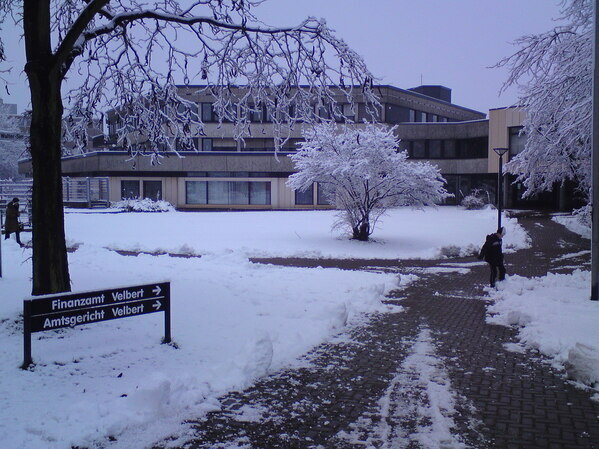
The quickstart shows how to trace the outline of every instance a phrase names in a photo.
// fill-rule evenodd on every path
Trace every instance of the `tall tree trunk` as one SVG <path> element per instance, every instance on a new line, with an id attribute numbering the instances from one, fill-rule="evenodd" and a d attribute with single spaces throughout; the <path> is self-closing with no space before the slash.
<path id="1" fill-rule="evenodd" d="M 27 58 L 26 71 L 30 86 L 32 110 L 30 140 L 33 174 L 32 221 L 33 229 L 33 279 L 32 294 L 37 295 L 70 291 L 70 285 L 64 228 L 64 219 L 62 198 L 61 147 L 61 133 L 63 106 L 61 96 L 62 68 L 57 65 L 51 50 L 50 37 L 50 13 L 49 0 L 25 0 L 23 20 Z"/>
<path id="2" fill-rule="evenodd" d="M 33 109 L 30 136 L 33 173 L 32 221 L 33 227 L 33 281 L 32 294 L 37 295 L 70 291 L 70 287 L 64 225 L 61 162 L 61 136 L 62 104 L 60 96 L 60 87 L 48 83 L 47 89 L 31 89 Z"/>

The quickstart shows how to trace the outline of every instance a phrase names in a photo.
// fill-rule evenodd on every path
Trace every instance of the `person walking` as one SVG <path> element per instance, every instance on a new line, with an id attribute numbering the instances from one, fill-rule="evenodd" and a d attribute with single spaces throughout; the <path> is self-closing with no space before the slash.
<path id="1" fill-rule="evenodd" d="M 485 242 L 480 251 L 478 258 L 483 259 L 489 264 L 490 270 L 490 286 L 495 287 L 498 272 L 499 274 L 498 281 L 503 281 L 505 278 L 506 270 L 504 264 L 504 259 L 502 249 L 502 239 L 505 234 L 505 227 L 500 227 L 496 233 L 487 235 Z"/>
<path id="2" fill-rule="evenodd" d="M 20 226 L 18 218 L 20 214 L 19 207 L 19 198 L 14 198 L 6 206 L 5 233 L 5 239 L 9 239 L 10 234 L 14 232 L 16 236 L 16 240 L 19 245 L 23 246 L 20 240 Z"/>

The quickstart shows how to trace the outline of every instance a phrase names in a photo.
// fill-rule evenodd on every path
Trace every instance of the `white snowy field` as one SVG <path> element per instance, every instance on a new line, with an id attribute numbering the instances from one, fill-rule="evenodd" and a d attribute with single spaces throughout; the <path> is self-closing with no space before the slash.
<path id="1" fill-rule="evenodd" d="M 256 378 L 294 363 L 311 348 L 339 333 L 344 327 L 368 318 L 368 313 L 401 313 L 401 308 L 383 305 L 384 293 L 401 286 L 394 275 L 318 268 L 304 269 L 251 264 L 247 256 L 309 256 L 363 258 L 435 257 L 443 247 L 453 246 L 464 252 L 480 246 L 486 234 L 494 230 L 496 215 L 492 210 L 470 211 L 447 207 L 418 211 L 406 209 L 393 210 L 376 231 L 374 243 L 355 242 L 329 231 L 335 215 L 331 212 L 147 213 L 109 214 L 70 211 L 66 217 L 67 239 L 79 248 L 69 256 L 73 292 L 171 281 L 172 335 L 179 349 L 159 344 L 163 334 L 163 313 L 159 313 L 33 334 L 32 354 L 35 365 L 29 372 L 18 369 L 22 361 L 22 300 L 30 295 L 31 251 L 17 246 L 14 240 L 2 241 L 3 276 L 0 280 L 0 403 L 0 438 L 2 449 L 68 449 L 73 446 L 140 449 L 170 434 L 183 433 L 180 422 L 220 406 L 216 398 L 225 392 L 249 385 Z M 527 245 L 526 235 L 513 219 L 506 219 L 506 244 L 515 249 Z M 119 255 L 111 249 L 169 252 L 202 255 L 190 258 L 142 255 L 135 257 Z"/>
<path id="2" fill-rule="evenodd" d="M 599 302 L 590 300 L 591 275 L 589 271 L 577 270 L 570 274 L 561 274 L 551 273 L 542 277 L 529 279 L 518 276 L 509 276 L 507 280 L 498 284 L 497 290 L 488 289 L 489 295 L 493 303 L 488 309 L 487 321 L 492 323 L 519 327 L 519 336 L 522 346 L 535 349 L 551 359 L 554 366 L 565 371 L 570 378 L 587 386 L 594 386 L 597 391 L 594 398 L 599 400 L 599 328 L 596 323 L 599 312 Z M 581 226 L 574 217 L 560 216 L 556 221 L 585 237 L 590 237 L 590 229 Z M 575 253 L 561 257 L 566 260 L 582 253 Z M 515 351 L 518 347 L 510 346 Z"/>
<path id="3" fill-rule="evenodd" d="M 325 258 L 375 258 L 384 259 L 407 258 L 438 258 L 442 248 L 457 247 L 464 255 L 480 249 L 487 234 L 495 232 L 497 212 L 492 209 L 469 211 L 454 207 L 416 209 L 404 208 L 391 210 L 377 225 L 370 242 L 360 242 L 348 239 L 344 230 L 330 230 L 336 219 L 336 211 L 219 212 L 209 213 L 173 212 L 153 214 L 150 221 L 145 213 L 113 214 L 99 218 L 98 214 L 68 213 L 66 219 L 67 236 L 71 245 L 84 244 L 123 250 L 165 251 L 174 253 L 217 254 L 232 252 L 249 257 L 266 257 L 271 256 Z M 504 240 L 504 251 L 527 246 L 527 236 L 514 218 L 504 218 L 503 223 L 508 232 Z"/>

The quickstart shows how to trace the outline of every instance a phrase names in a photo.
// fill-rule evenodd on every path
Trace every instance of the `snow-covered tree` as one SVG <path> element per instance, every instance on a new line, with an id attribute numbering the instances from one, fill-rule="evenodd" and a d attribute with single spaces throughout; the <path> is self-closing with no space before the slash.
<path id="1" fill-rule="evenodd" d="M 506 171 L 516 174 L 526 188 L 526 196 L 553 189 L 554 184 L 570 180 L 576 182 L 585 198 L 590 200 L 591 178 L 592 77 L 593 28 L 594 18 L 594 0 L 563 0 L 562 5 L 562 16 L 559 20 L 564 23 L 545 33 L 524 36 L 514 42 L 521 50 L 499 62 L 498 66 L 508 67 L 511 73 L 503 88 L 514 85 L 520 86 L 520 103 L 527 113 L 523 130 L 527 138 L 525 149 L 506 165 Z"/>
<path id="2" fill-rule="evenodd" d="M 180 138 L 189 135 L 200 120 L 192 102 L 178 96 L 174 83 L 207 85 L 206 89 L 218 97 L 215 108 L 220 116 L 233 119 L 230 106 L 233 100 L 245 111 L 260 104 L 268 104 L 276 117 L 274 126 L 282 132 L 299 118 L 308 119 L 317 106 L 335 102 L 329 86 L 336 85 L 351 101 L 357 88 L 367 98 L 373 98 L 370 88 L 372 77 L 361 58 L 331 32 L 324 21 L 310 18 L 294 27 L 274 28 L 264 25 L 253 13 L 263 0 L 0 0 L 0 23 L 15 17 L 23 27 L 26 56 L 25 72 L 30 86 L 32 111 L 30 134 L 33 180 L 33 295 L 70 290 L 63 216 L 60 206 L 62 201 L 61 166 L 61 145 L 63 110 L 63 85 L 67 75 L 73 89 L 65 97 L 74 118 L 72 124 L 81 124 L 81 139 L 85 140 L 83 131 L 98 109 L 116 108 L 122 115 L 120 134 L 123 138 L 133 130 L 141 129 L 152 151 L 168 147 L 167 135 Z M 233 85 L 248 86 L 241 99 L 228 94 Z M 10 58 L 10 49 L 5 48 L 0 57 Z M 77 136 L 76 127 L 70 128 L 71 136 Z"/>
<path id="3" fill-rule="evenodd" d="M 21 127 L 20 119 L 6 111 L 6 110 L 0 102 L 0 179 L 14 179 L 19 177 L 18 168 L 18 160 L 26 157 L 26 144 Z"/>
<path id="4" fill-rule="evenodd" d="M 290 176 L 287 184 L 294 190 L 306 190 L 316 182 L 324 190 L 327 197 L 340 211 L 341 222 L 350 227 L 353 239 L 366 241 L 374 230 L 377 221 L 388 208 L 399 206 L 422 206 L 437 203 L 449 195 L 443 187 L 445 182 L 437 168 L 427 162 L 410 162 L 406 151 L 398 151 L 399 140 L 394 134 L 393 129 L 382 125 L 369 124 L 359 125 L 338 125 L 327 123 L 307 128 L 304 133 L 305 141 L 300 143 L 299 151 L 291 157 L 297 172 Z"/>

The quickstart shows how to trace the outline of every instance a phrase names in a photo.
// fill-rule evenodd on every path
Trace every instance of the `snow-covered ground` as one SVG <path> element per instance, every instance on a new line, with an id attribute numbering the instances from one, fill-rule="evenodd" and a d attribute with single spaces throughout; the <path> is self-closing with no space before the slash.
<path id="1" fill-rule="evenodd" d="M 345 326 L 367 318 L 368 313 L 390 310 L 382 302 L 385 292 L 399 287 L 396 275 L 331 269 L 303 269 L 251 264 L 247 256 L 306 256 L 366 258 L 438 257 L 443 247 L 465 253 L 481 246 L 485 235 L 494 230 L 496 214 L 493 210 L 471 211 L 447 207 L 417 211 L 406 209 L 393 210 L 378 227 L 372 243 L 355 242 L 329 230 L 335 218 L 333 212 L 143 213 L 116 214 L 70 210 L 66 217 L 67 239 L 79 248 L 69 256 L 73 292 L 171 280 L 173 338 L 179 348 L 159 344 L 163 333 L 163 313 L 155 314 L 33 334 L 32 351 L 35 367 L 27 372 L 19 369 L 22 359 L 22 300 L 30 295 L 31 251 L 19 248 L 13 239 L 2 242 L 3 276 L 0 280 L 0 404 L 0 440 L 3 449 L 67 449 L 74 445 L 109 448 L 141 448 L 169 434 L 180 432 L 180 424 L 186 417 L 197 417 L 219 405 L 216 398 L 224 392 L 249 385 L 255 378 L 293 363 L 301 354 L 339 332 Z M 504 242 L 513 248 L 526 246 L 526 235 L 513 219 L 504 220 L 509 232 Z M 180 258 L 166 256 L 120 256 L 113 249 L 194 254 L 202 257 Z"/>
<path id="2" fill-rule="evenodd" d="M 488 309 L 488 321 L 495 324 L 519 326 L 519 339 L 525 347 L 536 349 L 551 359 L 557 368 L 564 369 L 571 378 L 589 386 L 594 385 L 599 392 L 599 328 L 596 323 L 599 312 L 599 302 L 590 301 L 591 276 L 589 271 L 577 270 L 571 274 L 559 274 L 551 273 L 542 277 L 530 279 L 511 275 L 506 281 L 499 283 L 497 290 L 489 289 L 489 295 L 493 303 Z M 575 218 L 562 216 L 557 221 L 583 236 L 590 235 L 590 230 L 577 224 Z M 585 251 L 563 256 L 563 261 L 589 252 Z M 599 401 L 599 393 L 594 397 Z"/>
<path id="3" fill-rule="evenodd" d="M 327 258 L 438 258 L 443 248 L 466 253 L 478 250 L 484 241 L 486 235 L 496 230 L 496 211 L 492 209 L 469 211 L 454 207 L 416 209 L 404 208 L 392 210 L 378 222 L 370 243 L 349 240 L 343 230 L 330 231 L 336 220 L 336 211 L 320 211 L 197 213 L 174 212 L 153 214 L 150 223 L 145 213 L 113 214 L 99 218 L 99 214 L 67 213 L 66 225 L 69 244 L 84 244 L 123 250 L 138 250 L 201 254 L 218 254 L 232 252 L 249 257 L 269 256 Z M 527 246 L 527 236 L 514 218 L 503 218 L 508 233 L 504 239 L 504 249 L 521 248 Z"/>
<path id="4" fill-rule="evenodd" d="M 573 232 L 577 233 L 585 238 L 590 239 L 591 237 L 591 228 L 582 224 L 578 218 L 578 217 L 570 215 L 564 215 L 560 214 L 553 217 L 553 220 L 561 224 Z"/>

